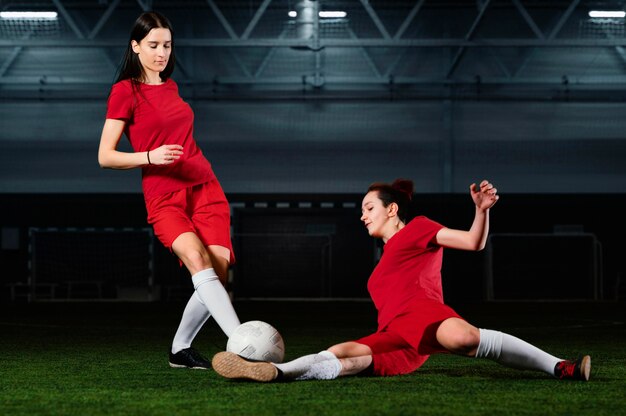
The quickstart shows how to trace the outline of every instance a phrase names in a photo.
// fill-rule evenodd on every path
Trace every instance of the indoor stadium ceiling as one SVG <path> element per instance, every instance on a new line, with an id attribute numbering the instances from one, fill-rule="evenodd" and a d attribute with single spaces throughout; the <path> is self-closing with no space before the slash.
<path id="1" fill-rule="evenodd" d="M 545 97 L 556 98 L 622 99 L 626 90 L 626 37 L 624 17 L 590 17 L 589 12 L 595 10 L 624 11 L 624 1 L 540 1 L 506 0 L 450 1 L 434 0 L 398 1 L 296 1 L 274 0 L 240 1 L 200 0 L 190 1 L 130 0 L 42 0 L 38 1 L 0 1 L 0 11 L 50 11 L 58 13 L 55 18 L 0 16 L 0 98 L 42 97 L 71 98 L 100 97 L 108 92 L 128 38 L 129 29 L 141 10 L 156 10 L 165 13 L 174 24 L 177 59 L 176 80 L 187 93 L 197 98 L 281 95 L 308 92 L 323 96 L 358 96 L 364 94 L 391 94 L 395 97 L 497 96 L 516 99 Z M 331 11 L 344 13 L 329 17 L 319 13 Z"/>

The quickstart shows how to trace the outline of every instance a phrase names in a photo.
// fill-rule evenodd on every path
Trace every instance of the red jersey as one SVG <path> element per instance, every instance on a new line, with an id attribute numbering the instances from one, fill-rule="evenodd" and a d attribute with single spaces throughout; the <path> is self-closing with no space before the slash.
<path id="1" fill-rule="evenodd" d="M 443 298 L 441 278 L 441 269 L 443 254 L 443 247 L 436 245 L 433 241 L 437 233 L 443 226 L 423 216 L 419 216 L 414 219 L 389 239 L 384 248 L 384 254 L 368 280 L 368 290 L 378 311 L 378 331 L 384 329 L 394 317 L 410 309 L 412 300 L 430 299 L 443 304 Z"/>
<path id="2" fill-rule="evenodd" d="M 130 80 L 123 80 L 113 85 L 109 97 L 106 118 L 126 121 L 125 133 L 136 153 L 155 149 L 165 144 L 177 144 L 183 147 L 183 156 L 171 165 L 161 166 L 146 165 L 142 169 L 142 186 L 145 199 L 149 200 L 155 197 L 210 181 L 216 178 L 210 164 L 197 145 L 193 137 L 193 128 L 194 114 L 189 105 L 183 101 L 179 94 L 177 85 L 171 78 L 161 85 L 137 84 L 137 88 L 134 92 Z"/>

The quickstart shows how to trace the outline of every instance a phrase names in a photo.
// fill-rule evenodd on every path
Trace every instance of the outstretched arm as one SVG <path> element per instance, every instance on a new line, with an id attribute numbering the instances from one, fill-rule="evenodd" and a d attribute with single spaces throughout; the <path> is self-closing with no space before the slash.
<path id="1" fill-rule="evenodd" d="M 480 189 L 476 191 L 474 182 L 470 187 L 470 193 L 475 204 L 475 216 L 470 230 L 466 231 L 447 228 L 442 228 L 437 234 L 435 238 L 436 243 L 445 247 L 473 251 L 482 250 L 485 246 L 489 230 L 489 210 L 498 200 L 497 190 L 488 180 L 483 180 L 480 184 Z"/>

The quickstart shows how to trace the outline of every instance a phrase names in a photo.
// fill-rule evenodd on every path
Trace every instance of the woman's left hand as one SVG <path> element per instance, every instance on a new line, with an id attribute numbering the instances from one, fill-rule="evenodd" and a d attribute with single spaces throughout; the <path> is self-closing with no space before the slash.
<path id="1" fill-rule="evenodd" d="M 474 182 L 470 187 L 470 193 L 475 204 L 478 209 L 485 210 L 489 209 L 498 201 L 499 197 L 497 194 L 497 189 L 493 185 L 493 184 L 486 180 L 482 180 L 478 188 Z"/>

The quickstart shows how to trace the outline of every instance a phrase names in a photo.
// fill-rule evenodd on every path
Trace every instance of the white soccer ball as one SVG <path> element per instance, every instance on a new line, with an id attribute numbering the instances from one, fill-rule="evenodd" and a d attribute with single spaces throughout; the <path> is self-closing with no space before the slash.
<path id="1" fill-rule="evenodd" d="M 245 358 L 260 361 L 267 361 L 277 363 L 281 363 L 284 358 L 285 348 L 283 339 L 281 335 L 274 327 L 267 323 L 262 321 L 249 321 L 242 324 L 235 329 L 229 338 L 226 347 L 227 351 L 235 353 Z"/>

